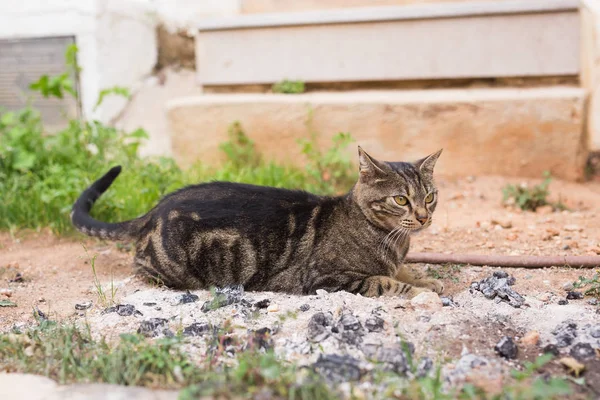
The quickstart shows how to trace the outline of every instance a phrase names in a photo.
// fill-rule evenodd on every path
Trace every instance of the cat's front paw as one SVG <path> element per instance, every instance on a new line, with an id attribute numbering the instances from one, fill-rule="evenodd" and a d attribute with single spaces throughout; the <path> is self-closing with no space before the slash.
<path id="1" fill-rule="evenodd" d="M 442 294 L 444 290 L 444 287 L 443 283 L 438 280 L 434 279 L 419 279 L 421 280 L 417 280 L 412 283 L 416 286 L 430 289 L 432 291 L 438 294 Z"/>

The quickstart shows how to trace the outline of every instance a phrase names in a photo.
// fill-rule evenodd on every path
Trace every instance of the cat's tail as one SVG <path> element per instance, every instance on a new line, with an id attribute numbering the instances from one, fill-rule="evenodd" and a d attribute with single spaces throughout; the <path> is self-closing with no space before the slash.
<path id="1" fill-rule="evenodd" d="M 111 185 L 121 172 L 121 166 L 115 166 L 106 173 L 106 174 L 96 181 L 82 193 L 73 206 L 71 214 L 71 221 L 77 230 L 89 236 L 112 240 L 129 240 L 136 239 L 140 228 L 143 222 L 140 218 L 118 223 L 108 223 L 96 220 L 90 216 L 90 210 L 95 202 Z"/>

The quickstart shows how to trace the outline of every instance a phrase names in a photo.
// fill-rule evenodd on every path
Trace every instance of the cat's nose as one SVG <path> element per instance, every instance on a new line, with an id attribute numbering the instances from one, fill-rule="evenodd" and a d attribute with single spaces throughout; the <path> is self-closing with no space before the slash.
<path id="1" fill-rule="evenodd" d="M 426 215 L 422 216 L 416 216 L 417 221 L 422 225 L 424 225 L 428 220 L 428 216 Z"/>

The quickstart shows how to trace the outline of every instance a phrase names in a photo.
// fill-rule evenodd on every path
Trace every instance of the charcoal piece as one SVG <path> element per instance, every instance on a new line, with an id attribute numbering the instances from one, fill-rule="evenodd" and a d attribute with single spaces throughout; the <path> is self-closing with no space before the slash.
<path id="1" fill-rule="evenodd" d="M 458 306 L 453 300 L 452 298 L 443 296 L 440 296 L 440 298 L 442 302 L 443 307 L 450 307 L 448 306 L 456 307 Z"/>
<path id="2" fill-rule="evenodd" d="M 556 337 L 557 344 L 556 342 L 557 347 L 561 348 L 566 347 L 572 344 L 574 340 L 577 336 L 577 324 L 573 322 L 569 321 L 564 321 L 558 325 L 551 333 Z"/>
<path id="3" fill-rule="evenodd" d="M 168 328 L 168 321 L 163 318 L 152 318 L 148 320 L 142 321 L 137 331 L 137 333 L 141 334 L 147 337 L 155 337 L 160 335 L 171 336 L 173 335 Z"/>
<path id="4" fill-rule="evenodd" d="M 183 332 L 183 336 L 201 336 L 210 331 L 210 325 L 205 323 L 193 323 L 187 327 L 184 328 Z"/>
<path id="5" fill-rule="evenodd" d="M 422 378 L 426 376 L 428 372 L 432 369 L 433 365 L 433 361 L 429 358 L 427 357 L 423 357 L 420 361 L 417 367 L 416 373 L 416 377 L 418 378 Z"/>
<path id="6" fill-rule="evenodd" d="M 330 312 L 326 313 L 320 312 L 313 315 L 309 321 L 308 325 L 307 340 L 314 342 L 320 342 L 330 336 L 331 332 L 331 328 L 333 321 L 333 317 Z"/>
<path id="7" fill-rule="evenodd" d="M 558 301 L 558 305 L 566 305 L 568 304 L 568 300 L 564 299 L 562 299 Z"/>
<path id="8" fill-rule="evenodd" d="M 305 303 L 306 304 L 302 304 L 299 308 L 300 311 L 305 312 L 309 310 L 310 309 L 310 305 Z"/>
<path id="9" fill-rule="evenodd" d="M 385 321 L 381 318 L 377 316 L 373 315 L 373 316 L 367 318 L 365 322 L 365 326 L 369 332 L 379 332 L 383 331 Z"/>
<path id="10" fill-rule="evenodd" d="M 248 300 L 250 299 L 243 298 L 240 300 L 240 304 L 244 307 L 247 308 L 251 308 L 253 305 L 252 301 Z"/>
<path id="11" fill-rule="evenodd" d="M 103 314 L 111 313 L 115 312 L 120 316 L 143 316 L 143 315 L 140 311 L 136 310 L 135 306 L 130 304 L 118 304 L 118 305 L 106 308 L 102 313 Z"/>
<path id="12" fill-rule="evenodd" d="M 264 299 L 254 303 L 254 307 L 258 309 L 265 309 L 269 307 L 270 303 L 271 303 L 269 299 Z"/>
<path id="13" fill-rule="evenodd" d="M 331 383 L 339 383 L 353 381 L 357 381 L 362 377 L 363 373 L 360 367 L 360 362 L 359 360 L 347 355 L 342 356 L 331 354 L 325 355 L 321 354 L 316 362 L 312 366 L 315 372 L 325 378 L 325 380 Z"/>
<path id="14" fill-rule="evenodd" d="M 554 344 L 547 344 L 542 350 L 543 353 L 546 354 L 551 354 L 555 356 L 558 356 L 560 353 L 559 347 Z"/>
<path id="15" fill-rule="evenodd" d="M 206 313 L 206 312 L 227 306 L 232 304 L 241 302 L 244 292 L 243 286 L 239 285 L 234 285 L 215 289 L 215 294 L 213 300 L 207 301 L 202 305 L 201 310 Z"/>
<path id="16" fill-rule="evenodd" d="M 93 303 L 90 301 L 87 302 L 75 304 L 75 309 L 78 310 L 86 310 L 92 307 Z"/>
<path id="17" fill-rule="evenodd" d="M 577 343 L 572 347 L 570 351 L 570 355 L 574 358 L 580 361 L 583 361 L 595 358 L 596 356 L 596 352 L 592 346 L 588 343 Z"/>
<path id="18" fill-rule="evenodd" d="M 47 321 L 48 319 L 47 315 L 38 308 L 36 307 L 34 311 L 34 316 L 41 321 Z"/>
<path id="19" fill-rule="evenodd" d="M 195 302 L 199 300 L 199 296 L 196 295 L 191 293 L 190 291 L 187 291 L 185 294 L 181 295 L 180 299 L 178 304 L 186 304 Z"/>
<path id="20" fill-rule="evenodd" d="M 582 292 L 572 291 L 568 291 L 567 294 L 566 299 L 569 300 L 574 300 L 583 299 L 584 297 L 583 293 Z"/>
<path id="21" fill-rule="evenodd" d="M 518 352 L 518 348 L 516 344 L 511 337 L 505 336 L 495 345 L 494 349 L 499 355 L 507 359 L 516 359 Z"/>
<path id="22" fill-rule="evenodd" d="M 152 307 L 152 306 L 156 306 L 157 303 L 153 302 L 147 302 L 142 304 L 145 306 Z"/>
<path id="23" fill-rule="evenodd" d="M 361 348 L 366 357 L 374 362 L 381 363 L 383 368 L 389 371 L 393 371 L 398 374 L 404 375 L 409 370 L 408 360 L 405 349 L 400 346 L 390 346 L 368 345 Z"/>
<path id="24" fill-rule="evenodd" d="M 515 277 L 509 276 L 505 271 L 495 271 L 492 275 L 478 282 L 471 283 L 470 289 L 480 291 L 486 298 L 500 302 L 505 302 L 516 308 L 519 308 L 525 304 L 525 299 L 520 294 L 513 290 L 510 286 L 514 285 L 516 281 Z"/>
<path id="25" fill-rule="evenodd" d="M 349 313 L 344 313 L 340 318 L 337 324 L 332 328 L 332 332 L 336 334 L 336 338 L 340 341 L 350 345 L 356 345 L 360 344 L 365 333 L 364 329 L 362 325 L 358 319 L 353 314 Z"/>

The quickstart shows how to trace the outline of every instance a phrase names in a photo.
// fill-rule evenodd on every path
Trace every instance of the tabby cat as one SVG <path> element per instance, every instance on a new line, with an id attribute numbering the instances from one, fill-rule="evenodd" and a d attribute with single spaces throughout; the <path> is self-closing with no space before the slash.
<path id="1" fill-rule="evenodd" d="M 148 213 L 136 219 L 118 223 L 99 222 L 89 215 L 92 205 L 109 187 L 122 170 L 120 166 L 115 167 L 84 191 L 74 205 L 71 216 L 74 226 L 84 234 L 110 240 L 132 240 L 136 242 L 135 264 L 139 271 L 173 288 L 194 289 L 241 284 L 249 291 L 272 291 L 296 294 L 313 294 L 318 288 L 332 292 L 342 290 L 367 296 L 398 295 L 414 296 L 424 291 L 442 292 L 443 286 L 438 280 L 416 279 L 402 264 L 409 248 L 410 235 L 430 226 L 437 201 L 437 190 L 433 180 L 433 168 L 442 150 L 413 163 L 377 161 L 359 147 L 359 179 L 349 193 L 336 197 L 322 197 L 305 192 L 226 182 L 213 182 L 189 186 L 166 196 Z"/>

